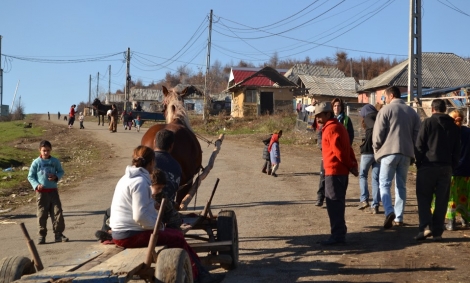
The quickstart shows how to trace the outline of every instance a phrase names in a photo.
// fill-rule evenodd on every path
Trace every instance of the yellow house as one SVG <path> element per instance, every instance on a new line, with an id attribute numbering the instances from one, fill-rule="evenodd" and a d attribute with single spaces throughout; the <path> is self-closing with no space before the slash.
<path id="1" fill-rule="evenodd" d="M 265 67 L 261 69 L 257 68 L 232 68 L 227 91 L 232 94 L 231 117 L 237 117 L 254 116 L 278 113 L 284 111 L 293 112 L 293 91 L 297 88 L 296 84 L 290 81 L 281 74 L 288 70 L 277 70 L 270 67 Z"/>

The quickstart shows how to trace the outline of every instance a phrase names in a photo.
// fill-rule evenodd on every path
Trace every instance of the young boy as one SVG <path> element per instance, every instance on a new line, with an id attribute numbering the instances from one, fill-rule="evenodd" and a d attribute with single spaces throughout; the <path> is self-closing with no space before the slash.
<path id="1" fill-rule="evenodd" d="M 55 236 L 55 242 L 67 242 L 69 239 L 62 234 L 65 228 L 62 208 L 57 187 L 57 183 L 64 174 L 60 161 L 58 159 L 51 156 L 52 146 L 50 142 L 46 140 L 40 141 L 39 148 L 40 156 L 32 162 L 28 176 L 28 180 L 36 192 L 38 209 L 37 207 L 37 214 L 39 226 L 39 236 L 37 244 L 45 244 L 45 240 L 47 233 L 47 223 L 48 215 L 51 214 L 52 225 Z"/>
<path id="2" fill-rule="evenodd" d="M 136 119 L 134 119 L 135 126 L 137 130 L 137 132 L 140 132 L 141 120 L 140 115 L 137 115 Z"/>
<path id="3" fill-rule="evenodd" d="M 79 115 L 80 129 L 85 129 L 83 125 L 84 117 L 83 113 L 81 112 L 80 111 Z"/>
<path id="4" fill-rule="evenodd" d="M 181 217 L 175 208 L 173 201 L 170 200 L 163 191 L 166 184 L 166 176 L 165 172 L 158 169 L 154 169 L 153 173 L 151 175 L 151 186 L 152 198 L 156 201 L 155 206 L 156 209 L 159 210 L 162 198 L 166 198 L 167 200 L 164 211 L 163 222 L 167 228 L 180 229 L 182 222 Z"/>

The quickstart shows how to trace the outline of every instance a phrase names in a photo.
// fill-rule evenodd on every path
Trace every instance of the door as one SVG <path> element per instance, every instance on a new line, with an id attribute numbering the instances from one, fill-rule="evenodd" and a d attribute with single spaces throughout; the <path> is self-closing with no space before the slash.
<path id="1" fill-rule="evenodd" d="M 273 114 L 274 110 L 274 101 L 273 92 L 261 92 L 260 95 L 260 115 Z"/>

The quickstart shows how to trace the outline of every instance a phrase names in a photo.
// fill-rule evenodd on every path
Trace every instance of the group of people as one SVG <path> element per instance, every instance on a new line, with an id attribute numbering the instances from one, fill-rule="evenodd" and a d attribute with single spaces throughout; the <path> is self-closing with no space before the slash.
<path id="1" fill-rule="evenodd" d="M 123 110 L 123 111 L 120 116 L 122 120 L 124 130 L 131 130 L 132 126 L 134 125 L 138 133 L 139 131 L 140 133 L 140 128 L 142 124 L 141 118 L 138 114 L 134 119 L 132 112 L 130 111 Z M 117 108 L 115 104 L 112 104 L 111 108 L 107 113 L 108 120 L 109 126 L 109 131 L 111 132 L 115 132 L 117 131 L 117 127 L 118 117 L 119 117 Z"/>
<path id="2" fill-rule="evenodd" d="M 441 99 L 434 99 L 431 104 L 432 116 L 422 122 L 417 112 L 400 98 L 400 90 L 396 87 L 389 87 L 384 91 L 385 105 L 378 107 L 369 104 L 362 107 L 360 114 L 366 134 L 360 147 L 361 158 L 359 171 L 352 146 L 354 132 L 351 121 L 344 111 L 344 104 L 339 98 L 318 104 L 315 109 L 315 121 L 314 126 L 319 136 L 318 143 L 322 152 L 319 189 L 317 193 L 317 206 L 322 206 L 325 199 L 331 226 L 331 236 L 321 244 L 330 245 L 344 242 L 347 229 L 344 218 L 345 198 L 349 173 L 359 177 L 360 196 L 358 209 L 363 210 L 370 207 L 371 214 L 378 214 L 381 201 L 385 217 L 383 225 L 385 230 L 395 226 L 403 226 L 406 197 L 406 184 L 408 171 L 411 164 L 416 163 L 417 170 L 416 193 L 418 203 L 419 231 L 415 239 L 420 241 L 432 236 L 435 241 L 441 241 L 444 229 L 453 230 L 457 212 L 461 214 L 463 224 L 470 220 L 470 165 L 470 129 L 462 125 L 463 113 L 457 110 L 452 111 L 448 116 L 445 101 Z M 372 175 L 372 203 L 369 203 L 368 175 L 370 168 Z M 392 205 L 391 186 L 395 180 L 395 203 Z"/>
<path id="3" fill-rule="evenodd" d="M 265 145 L 263 152 L 263 158 L 265 161 L 262 168 L 262 173 L 270 175 L 274 177 L 278 177 L 277 176 L 276 172 L 279 167 L 280 161 L 281 163 L 280 153 L 279 140 L 282 136 L 282 130 L 277 130 L 272 133 L 269 138 L 262 140 Z"/>

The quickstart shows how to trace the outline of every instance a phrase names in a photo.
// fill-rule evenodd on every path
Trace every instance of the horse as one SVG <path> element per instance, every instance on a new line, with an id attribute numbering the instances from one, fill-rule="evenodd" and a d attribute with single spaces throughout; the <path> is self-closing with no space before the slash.
<path id="1" fill-rule="evenodd" d="M 98 111 L 97 117 L 98 115 L 98 125 L 100 125 L 100 115 L 101 117 L 102 124 L 104 127 L 104 116 L 107 115 L 107 111 L 112 109 L 111 106 L 112 105 L 106 105 L 101 103 L 101 101 L 97 98 L 95 98 L 92 104 L 93 108 Z"/>
<path id="2" fill-rule="evenodd" d="M 141 144 L 153 148 L 155 147 L 154 142 L 155 136 L 157 132 L 163 129 L 167 129 L 175 133 L 175 140 L 174 145 L 170 153 L 180 165 L 182 170 L 182 174 L 180 182 L 180 187 L 176 196 L 176 202 L 178 206 L 186 195 L 193 184 L 193 177 L 199 172 L 202 167 L 202 151 L 199 142 L 190 125 L 186 110 L 183 103 L 183 98 L 174 90 L 169 91 L 166 87 L 163 86 L 164 100 L 163 98 L 164 114 L 167 124 L 157 124 L 150 127 L 141 139 Z"/>

